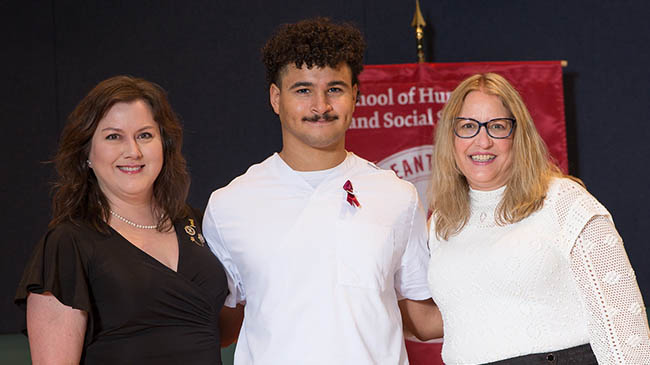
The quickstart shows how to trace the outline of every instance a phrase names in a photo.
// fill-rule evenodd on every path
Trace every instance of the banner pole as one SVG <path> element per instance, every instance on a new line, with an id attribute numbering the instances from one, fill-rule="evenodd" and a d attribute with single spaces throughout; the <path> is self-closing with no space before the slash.
<path id="1" fill-rule="evenodd" d="M 422 15 L 420 9 L 419 2 L 420 1 L 416 0 L 416 8 L 411 25 L 413 27 L 415 27 L 415 31 L 417 48 L 417 53 L 418 63 L 425 63 L 425 58 L 423 42 L 423 28 L 427 25 Z"/>

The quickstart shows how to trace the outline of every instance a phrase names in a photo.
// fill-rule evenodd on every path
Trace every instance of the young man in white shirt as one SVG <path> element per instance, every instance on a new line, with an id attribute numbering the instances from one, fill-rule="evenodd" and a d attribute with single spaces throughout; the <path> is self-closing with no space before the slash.
<path id="1" fill-rule="evenodd" d="M 235 364 L 408 364 L 402 331 L 403 324 L 420 339 L 439 338 L 442 334 L 440 314 L 430 298 L 426 274 L 428 260 L 426 219 L 415 189 L 411 184 L 345 150 L 345 134 L 351 122 L 357 96 L 365 42 L 358 28 L 331 23 L 328 19 L 316 18 L 282 26 L 263 48 L 271 106 L 281 121 L 283 149 L 212 194 L 204 218 L 203 231 L 213 251 L 227 268 L 231 293 L 226 301 L 225 319 L 244 318 L 235 354 Z"/>

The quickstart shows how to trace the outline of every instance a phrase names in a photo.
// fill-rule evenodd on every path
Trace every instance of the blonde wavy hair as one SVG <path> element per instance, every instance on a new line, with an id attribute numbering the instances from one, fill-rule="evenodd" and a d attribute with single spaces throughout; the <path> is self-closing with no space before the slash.
<path id="1" fill-rule="evenodd" d="M 455 119 L 459 114 L 466 96 L 473 91 L 479 91 L 499 97 L 505 107 L 517 121 L 512 136 L 512 162 L 503 198 L 496 210 L 497 223 L 503 225 L 518 222 L 541 208 L 547 191 L 550 179 L 557 176 L 565 176 L 557 166 L 552 162 L 546 146 L 536 129 L 533 121 L 520 95 L 505 78 L 495 73 L 484 73 L 471 76 L 463 81 L 452 93 L 442 111 L 441 118 L 436 127 L 434 134 L 434 149 L 432 161 L 431 199 L 430 204 L 435 232 L 438 238 L 445 240 L 461 231 L 468 221 L 470 213 L 469 184 L 457 165 L 454 156 L 454 142 L 456 137 L 453 131 Z"/>

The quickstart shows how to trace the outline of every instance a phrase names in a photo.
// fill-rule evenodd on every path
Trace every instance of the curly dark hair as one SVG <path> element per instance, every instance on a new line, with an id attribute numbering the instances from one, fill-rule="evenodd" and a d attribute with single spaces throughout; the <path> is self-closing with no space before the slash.
<path id="1" fill-rule="evenodd" d="M 63 222 L 69 221 L 75 224 L 83 222 L 89 224 L 101 232 L 108 232 L 107 222 L 110 215 L 110 207 L 106 198 L 99 186 L 96 176 L 87 163 L 92 138 L 100 121 L 115 103 L 143 100 L 150 107 L 154 119 L 160 128 L 163 150 L 163 166 L 154 183 L 153 191 L 154 207 L 160 218 L 157 223 L 159 231 L 169 230 L 172 226 L 170 222 L 186 217 L 190 211 L 185 202 L 189 190 L 190 180 L 186 165 L 186 161 L 181 152 L 183 135 L 181 125 L 178 118 L 171 108 L 164 90 L 157 84 L 141 79 L 128 76 L 115 76 L 99 83 L 83 98 L 70 115 L 60 137 L 58 150 L 53 160 L 59 177 L 54 185 L 53 204 L 53 217 L 49 225 L 52 228 Z"/>
<path id="2" fill-rule="evenodd" d="M 275 84 L 279 86 L 279 76 L 285 66 L 293 62 L 298 69 L 304 65 L 311 69 L 313 66 L 337 68 L 343 61 L 350 67 L 352 74 L 352 85 L 359 85 L 358 76 L 363 68 L 363 56 L 366 45 L 360 30 L 351 24 L 334 24 L 327 18 L 316 18 L 303 20 L 294 24 L 282 24 L 267 42 L 262 49 L 262 59 L 265 66 L 268 85 Z"/>

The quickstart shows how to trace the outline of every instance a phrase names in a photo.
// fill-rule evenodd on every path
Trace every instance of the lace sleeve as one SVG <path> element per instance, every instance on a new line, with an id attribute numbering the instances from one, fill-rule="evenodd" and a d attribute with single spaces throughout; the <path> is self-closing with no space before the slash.
<path id="1" fill-rule="evenodd" d="M 586 224 L 576 240 L 570 257 L 572 270 L 578 287 L 583 296 L 587 314 L 590 342 L 599 364 L 650 364 L 650 336 L 645 308 L 641 294 L 622 242 L 611 220 L 605 216 L 594 216 Z"/>

